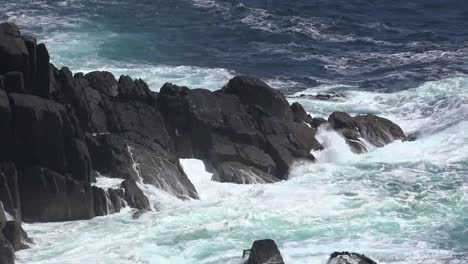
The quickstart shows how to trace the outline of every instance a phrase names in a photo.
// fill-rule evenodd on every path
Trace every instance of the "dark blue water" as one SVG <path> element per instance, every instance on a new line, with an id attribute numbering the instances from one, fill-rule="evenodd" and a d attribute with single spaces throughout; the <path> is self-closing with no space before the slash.
<path id="1" fill-rule="evenodd" d="M 220 0 L 141 0 L 137 1 L 121 0 L 75 0 L 61 1 L 1 0 L 6 3 L 1 9 L 0 19 L 10 19 L 23 25 L 25 30 L 47 38 L 59 32 L 75 32 L 80 41 L 91 35 L 95 37 L 93 54 L 99 58 L 117 61 L 174 66 L 186 65 L 207 68 L 222 68 L 237 74 L 247 74 L 285 82 L 285 87 L 295 91 L 325 83 L 338 83 L 351 85 L 366 89 L 401 90 L 426 81 L 467 74 L 468 2 L 452 0 L 398 1 L 341 0 L 300 0 L 292 1 L 270 0 L 234 1 Z"/>

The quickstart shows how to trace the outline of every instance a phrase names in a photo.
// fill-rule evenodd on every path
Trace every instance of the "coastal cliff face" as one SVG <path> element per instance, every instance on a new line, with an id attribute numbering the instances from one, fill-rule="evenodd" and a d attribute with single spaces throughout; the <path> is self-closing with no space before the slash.
<path id="1" fill-rule="evenodd" d="M 240 76 L 233 78 L 221 90 L 191 89 L 167 83 L 161 88 L 159 93 L 153 92 L 143 80 L 122 76 L 118 80 L 109 72 L 73 73 L 67 68 L 57 69 L 51 64 L 46 45 L 37 43 L 33 37 L 21 35 L 17 25 L 4 23 L 0 25 L 0 228 L 0 263 L 13 263 L 13 251 L 24 248 L 29 239 L 20 226 L 21 222 L 44 222 L 86 219 L 117 212 L 127 205 L 140 210 L 151 210 L 151 204 L 141 189 L 142 184 L 149 184 L 181 199 L 198 199 L 197 191 L 178 162 L 182 158 L 196 158 L 204 161 L 207 169 L 214 173 L 213 180 L 240 184 L 269 183 L 286 180 L 291 166 L 298 160 L 315 161 L 311 152 L 324 149 L 315 138 L 318 125 L 327 125 L 343 134 L 350 146 L 357 152 L 367 151 L 364 143 L 379 147 L 405 137 L 403 131 L 389 120 L 372 115 L 352 117 L 344 113 L 333 113 L 328 120 L 316 119 L 307 114 L 299 103 L 290 105 L 283 94 L 254 77 Z M 109 188 L 96 186 L 96 177 L 117 178 L 123 180 L 120 186 Z"/>

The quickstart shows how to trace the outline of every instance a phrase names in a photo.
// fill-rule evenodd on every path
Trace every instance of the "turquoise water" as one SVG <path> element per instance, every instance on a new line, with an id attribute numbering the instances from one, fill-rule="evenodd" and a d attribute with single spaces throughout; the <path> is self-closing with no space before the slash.
<path id="1" fill-rule="evenodd" d="M 0 10 L 0 18 L 18 23 L 25 33 L 32 33 L 48 46 L 53 63 L 59 67 L 68 66 L 74 71 L 108 70 L 116 75 L 125 74 L 143 78 L 155 92 L 166 82 L 218 90 L 235 74 L 257 75 L 288 95 L 291 102 L 298 101 L 314 116 L 326 117 L 336 109 L 353 113 L 375 113 L 395 121 L 409 134 L 418 133 L 420 138 L 413 142 L 397 142 L 361 155 L 353 154 L 339 135 L 321 127 L 317 137 L 327 150 L 313 154 L 319 159 L 317 163 L 296 164 L 290 173 L 290 180 L 274 184 L 246 186 L 211 182 L 200 161 L 185 160 L 181 163 L 201 196 L 200 201 L 179 201 L 148 186 L 144 189 L 160 211 L 147 213 L 134 220 L 129 209 L 119 214 L 84 221 L 24 225 L 35 242 L 31 249 L 18 252 L 16 262 L 26 264 L 99 264 L 240 263 L 243 249 L 249 248 L 255 239 L 275 238 L 287 263 L 324 264 L 330 253 L 343 250 L 361 252 L 383 264 L 468 264 L 468 91 L 466 35 L 468 6 L 461 1 L 446 1 L 440 6 L 436 0 L 420 1 L 391 1 L 377 8 L 372 1 L 356 0 L 277 1 L 179 0 L 170 1 L 76 0 L 3 0 Z M 345 93 L 347 100 L 332 102 L 297 99 L 295 95 L 331 91 Z"/>

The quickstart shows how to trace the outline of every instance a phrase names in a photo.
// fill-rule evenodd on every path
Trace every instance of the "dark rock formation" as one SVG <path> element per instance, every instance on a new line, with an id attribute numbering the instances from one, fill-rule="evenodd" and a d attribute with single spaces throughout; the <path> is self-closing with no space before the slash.
<path id="1" fill-rule="evenodd" d="M 327 93 L 321 93 L 314 95 L 305 94 L 301 94 L 297 97 L 310 99 L 314 100 L 331 101 L 338 101 L 346 98 L 347 97 L 343 94 L 338 93 L 334 92 L 331 92 Z"/>
<path id="2" fill-rule="evenodd" d="M 142 210 L 147 210 L 151 209 L 149 201 L 142 191 L 138 186 L 134 180 L 129 179 L 124 181 L 123 181 L 121 186 L 124 190 L 124 195 L 125 199 L 131 207 L 136 208 Z"/>
<path id="3" fill-rule="evenodd" d="M 327 263 L 328 264 L 377 264 L 376 262 L 362 254 L 346 252 L 336 252 L 332 253 Z"/>
<path id="4" fill-rule="evenodd" d="M 284 264 L 284 261 L 278 248 L 276 244 L 273 240 L 269 239 L 265 239 L 263 240 L 258 240 L 254 242 L 250 250 L 244 251 L 244 258 L 247 258 L 248 253 L 248 258 L 245 264 Z"/>
<path id="5" fill-rule="evenodd" d="M 0 201 L 3 203 L 3 207 L 6 212 L 16 219 L 21 220 L 21 206 L 20 199 L 18 182 L 18 178 L 16 168 L 13 162 L 9 161 L 0 162 Z"/>
<path id="6" fill-rule="evenodd" d="M 22 224 L 17 221 L 8 221 L 5 226 L 2 232 L 4 237 L 9 241 L 15 251 L 25 249 L 30 247 L 25 243 L 31 243 L 31 241 L 28 237 L 25 231 L 22 229 L 21 225 Z"/>
<path id="7" fill-rule="evenodd" d="M 361 153 L 368 150 L 369 145 L 376 147 L 382 147 L 396 140 L 405 140 L 406 138 L 405 134 L 399 126 L 387 119 L 370 114 L 352 117 L 348 114 L 343 112 L 334 112 L 329 116 L 328 121 L 333 129 L 337 130 L 345 137 L 348 144 L 354 152 Z"/>
<path id="8" fill-rule="evenodd" d="M 1 234 L 0 235 L 0 263 L 3 264 L 14 264 L 14 250 L 12 246 L 8 240 Z"/>
<path id="9" fill-rule="evenodd" d="M 3 232 L 8 223 L 8 221 L 6 213 L 4 210 L 2 202 L 0 200 L 0 263 L 4 264 L 13 264 L 14 262 L 14 249 L 12 245 L 8 239 L 4 237 Z"/>
<path id="10" fill-rule="evenodd" d="M 93 191 L 89 183 L 83 183 L 55 172 L 46 168 L 38 167 L 30 167 L 19 172 L 19 181 L 23 220 L 27 222 L 40 222 L 63 221 L 79 219 L 89 219 L 95 216 L 94 211 Z"/>
<path id="11" fill-rule="evenodd" d="M 291 120 L 294 118 L 288 102 L 283 94 L 279 91 L 270 87 L 264 82 L 257 78 L 246 76 L 237 76 L 230 80 L 228 84 L 222 89 L 222 92 L 238 96 L 241 102 L 247 105 L 256 105 L 262 108 L 266 112 L 278 117 L 282 119 Z"/>
<path id="12" fill-rule="evenodd" d="M 157 104 L 167 123 L 169 133 L 175 138 L 177 156 L 185 158 L 197 158 L 209 163 L 215 170 L 214 179 L 223 182 L 246 183 L 266 183 L 286 179 L 290 166 L 298 159 L 315 160 L 309 151 L 323 148 L 314 138 L 316 130 L 301 122 L 294 122 L 293 112 L 283 95 L 256 78 L 239 76 L 230 81 L 223 89 L 213 92 L 203 89 L 190 89 L 166 83 L 161 89 L 157 99 Z"/>
<path id="13" fill-rule="evenodd" d="M 158 93 L 152 92 L 144 81 L 122 76 L 117 80 L 110 72 L 73 73 L 67 68 L 58 69 L 51 63 L 47 47 L 29 36 L 23 36 L 13 23 L 0 23 L 0 199 L 6 212 L 11 216 L 5 235 L 0 234 L 0 263 L 11 263 L 12 250 L 22 248 L 20 221 L 35 222 L 63 221 L 85 219 L 117 212 L 126 205 L 141 209 L 150 209 L 149 200 L 135 182 L 152 185 L 181 199 L 198 199 L 197 192 L 179 163 L 179 158 L 195 158 L 203 160 L 213 173 L 213 179 L 221 182 L 244 183 L 270 183 L 286 179 L 291 166 L 298 160 L 315 160 L 310 151 L 324 149 L 315 138 L 316 128 L 327 121 L 319 118 L 311 118 L 298 102 L 290 106 L 284 95 L 257 78 L 244 76 L 235 77 L 223 88 L 214 92 L 204 89 L 191 89 L 166 83 Z M 361 138 L 377 147 L 405 137 L 400 128 L 390 121 L 373 115 L 351 117 L 343 113 L 334 113 L 328 120 L 334 129 L 338 129 L 359 152 L 363 150 Z M 92 184 L 98 174 L 125 180 L 121 188 L 104 190 Z M 6 224 L 1 218 L 2 231 Z M 259 244 L 260 252 L 266 241 Z"/>

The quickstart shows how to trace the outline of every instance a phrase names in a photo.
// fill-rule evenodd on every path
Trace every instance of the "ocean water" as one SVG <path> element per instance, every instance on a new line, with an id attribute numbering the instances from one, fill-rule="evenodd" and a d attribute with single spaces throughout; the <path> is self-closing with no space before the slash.
<path id="1" fill-rule="evenodd" d="M 0 19 L 18 23 L 25 33 L 31 33 L 47 44 L 54 64 L 69 67 L 74 71 L 109 70 L 116 75 L 125 74 L 142 78 L 156 91 L 166 82 L 218 90 L 235 74 L 257 75 L 286 94 L 291 102 L 299 101 L 312 116 L 326 117 L 333 111 L 340 110 L 355 114 L 372 113 L 387 117 L 401 125 L 407 134 L 418 134 L 418 140 L 411 142 L 397 142 L 361 155 L 353 154 L 340 136 L 323 126 L 316 137 L 326 147 L 325 151 L 315 153 L 318 163 L 297 163 L 290 173 L 290 180 L 270 185 L 238 185 L 213 182 L 199 160 L 181 160 L 184 168 L 200 194 L 200 201 L 179 201 L 151 187 L 144 186 L 154 205 L 160 209 L 133 220 L 131 210 L 90 220 L 61 223 L 26 224 L 25 228 L 36 244 L 31 248 L 17 253 L 17 262 L 26 264 L 100 263 L 240 263 L 243 249 L 249 248 L 255 239 L 275 238 L 287 263 L 325 263 L 330 253 L 343 250 L 360 252 L 384 264 L 468 264 L 468 4 L 463 1 L 449 0 L 403 1 L 285 0 L 141 0 L 137 1 L 111 0 L 0 0 Z M 322 92 L 345 93 L 346 99 L 338 101 L 321 101 L 298 98 L 301 93 L 313 95 Z"/>

